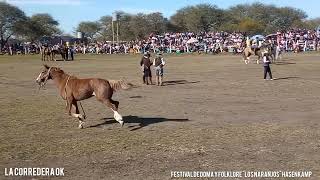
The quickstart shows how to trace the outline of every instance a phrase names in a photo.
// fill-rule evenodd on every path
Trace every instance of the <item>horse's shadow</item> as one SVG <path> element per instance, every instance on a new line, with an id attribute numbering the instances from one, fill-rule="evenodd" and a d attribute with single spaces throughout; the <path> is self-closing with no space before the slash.
<path id="1" fill-rule="evenodd" d="M 297 63 L 291 62 L 278 61 L 278 62 L 273 63 L 276 65 L 286 65 L 295 64 Z"/>
<path id="2" fill-rule="evenodd" d="M 280 80 L 293 79 L 298 79 L 300 77 L 291 76 L 293 77 L 284 77 L 280 78 L 282 77 L 278 78 L 273 79 L 275 80 Z"/>
<path id="3" fill-rule="evenodd" d="M 164 81 L 163 84 L 165 86 L 175 85 L 180 84 L 192 84 L 201 82 L 199 81 L 194 81 L 180 80 L 174 80 L 172 81 Z"/>
<path id="4" fill-rule="evenodd" d="M 185 122 L 190 120 L 188 119 L 172 119 L 157 117 L 151 118 L 147 117 L 149 118 L 134 116 L 129 115 L 131 116 L 125 116 L 124 115 L 123 120 L 128 127 L 131 128 L 130 131 L 134 131 L 140 129 L 149 125 L 168 121 L 179 122 Z M 110 124 L 119 123 L 112 118 L 104 118 L 101 120 L 106 120 L 105 122 L 90 126 L 89 127 L 89 128 L 98 127 L 103 127 L 106 125 Z"/>

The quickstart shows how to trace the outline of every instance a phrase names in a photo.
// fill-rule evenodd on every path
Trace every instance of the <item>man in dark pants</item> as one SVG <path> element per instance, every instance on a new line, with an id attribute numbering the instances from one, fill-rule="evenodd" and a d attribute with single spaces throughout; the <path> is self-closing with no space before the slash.
<path id="1" fill-rule="evenodd" d="M 265 51 L 263 54 L 263 58 L 264 74 L 264 80 L 268 80 L 266 78 L 268 72 L 270 79 L 271 80 L 273 80 L 271 71 L 270 66 L 270 62 L 271 64 L 269 57 Z"/>
<path id="2" fill-rule="evenodd" d="M 140 65 L 142 69 L 143 73 L 143 83 L 149 85 L 149 80 L 151 85 L 152 83 L 151 68 L 150 68 L 152 64 L 150 60 L 150 54 L 146 52 L 145 52 L 143 57 L 142 58 L 140 62 Z"/>
<path id="3" fill-rule="evenodd" d="M 68 46 L 65 46 L 65 50 L 64 48 L 65 52 L 65 60 L 68 61 L 68 50 L 69 50 Z"/>
<path id="4" fill-rule="evenodd" d="M 72 46 L 71 45 L 69 49 L 70 51 L 70 55 L 72 62 L 74 59 L 74 47 Z"/>

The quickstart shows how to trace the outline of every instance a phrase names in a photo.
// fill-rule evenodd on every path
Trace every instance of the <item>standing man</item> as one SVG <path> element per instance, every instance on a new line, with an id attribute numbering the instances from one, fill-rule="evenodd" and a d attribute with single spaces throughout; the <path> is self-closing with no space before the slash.
<path id="1" fill-rule="evenodd" d="M 149 80 L 151 85 L 152 85 L 152 81 L 151 68 L 151 64 L 152 66 L 150 59 L 150 54 L 147 52 L 145 52 L 143 57 L 142 58 L 140 62 L 140 65 L 142 69 L 143 73 L 143 84 L 145 84 L 149 85 Z"/>
<path id="2" fill-rule="evenodd" d="M 268 54 L 267 56 L 267 52 L 263 52 L 263 58 L 264 74 L 264 80 L 268 80 L 266 78 L 268 72 L 270 79 L 271 80 L 273 80 L 271 71 L 270 67 L 270 63 L 271 63 Z"/>
<path id="3" fill-rule="evenodd" d="M 70 46 L 69 51 L 70 51 L 70 55 L 72 62 L 74 59 L 74 46 Z"/>
<path id="4" fill-rule="evenodd" d="M 64 47 L 65 59 L 67 62 L 68 60 L 69 51 L 68 53 L 69 50 L 69 47 L 67 45 Z"/>
<path id="5" fill-rule="evenodd" d="M 159 54 L 161 53 L 157 54 L 156 58 L 154 59 L 153 64 L 155 68 L 156 82 L 156 83 L 158 86 L 162 86 L 163 84 L 163 67 L 165 64 L 165 62 L 161 54 Z"/>

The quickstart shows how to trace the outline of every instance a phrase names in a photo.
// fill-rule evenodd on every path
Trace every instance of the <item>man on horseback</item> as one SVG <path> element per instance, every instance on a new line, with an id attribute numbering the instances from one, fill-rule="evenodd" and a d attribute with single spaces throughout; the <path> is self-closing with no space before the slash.
<path id="1" fill-rule="evenodd" d="M 259 62 L 262 57 L 262 51 L 264 52 L 266 51 L 269 56 L 270 52 L 270 47 L 262 41 L 261 42 L 257 36 L 256 39 L 253 40 L 252 45 L 249 43 L 247 38 L 247 47 L 244 49 L 243 54 L 243 58 L 246 64 L 248 64 L 250 60 L 250 56 L 253 55 L 254 55 L 258 56 L 257 63 L 258 65 L 259 63 Z"/>

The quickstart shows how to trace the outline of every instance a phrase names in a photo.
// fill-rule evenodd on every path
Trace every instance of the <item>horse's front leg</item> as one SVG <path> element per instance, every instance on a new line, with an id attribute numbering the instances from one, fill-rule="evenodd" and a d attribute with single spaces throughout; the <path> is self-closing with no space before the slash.
<path id="1" fill-rule="evenodd" d="M 83 127 L 85 116 L 81 114 L 80 113 L 76 100 L 73 104 L 76 110 L 76 114 L 72 114 L 73 117 L 77 117 L 79 120 L 79 126 L 78 126 L 81 130 Z"/>
<path id="2" fill-rule="evenodd" d="M 81 114 L 78 108 L 77 101 L 72 98 L 68 98 L 67 101 L 67 110 L 69 115 L 71 116 L 79 119 L 79 126 L 78 126 L 81 130 L 83 127 L 84 121 L 82 120 L 86 118 Z M 75 108 L 76 113 L 72 113 L 71 111 L 72 107 L 72 104 Z"/>

